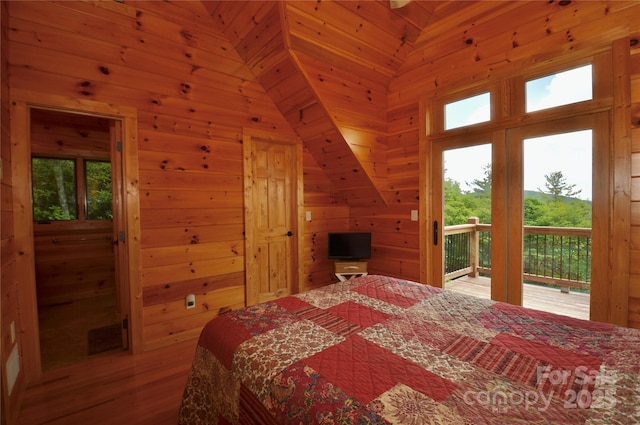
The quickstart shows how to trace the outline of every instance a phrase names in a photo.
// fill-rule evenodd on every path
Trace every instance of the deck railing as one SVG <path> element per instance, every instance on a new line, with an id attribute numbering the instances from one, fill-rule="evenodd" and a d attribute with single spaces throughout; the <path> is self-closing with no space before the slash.
<path id="1" fill-rule="evenodd" d="M 591 228 L 573 228 L 524 226 L 523 255 L 523 281 L 528 282 L 536 282 L 560 287 L 565 292 L 571 288 L 590 289 L 591 250 Z M 449 280 L 465 275 L 476 277 L 480 275 L 491 276 L 491 224 L 480 224 L 478 219 L 473 217 L 465 224 L 444 227 L 445 263 L 445 278 Z"/>

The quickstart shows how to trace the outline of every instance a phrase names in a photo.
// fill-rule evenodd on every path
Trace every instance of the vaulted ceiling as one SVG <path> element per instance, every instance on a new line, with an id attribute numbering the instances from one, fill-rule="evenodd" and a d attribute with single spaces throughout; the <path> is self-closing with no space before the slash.
<path id="1" fill-rule="evenodd" d="M 413 2 L 402 8 L 392 10 L 388 1 L 362 1 L 326 2 L 226 1 L 218 2 L 202 1 L 208 12 L 276 104 L 333 184 L 337 199 L 353 204 L 382 205 L 386 203 L 384 193 L 387 189 L 386 140 L 386 99 L 388 83 L 399 71 L 406 56 L 432 17 L 438 2 Z"/>
<path id="2" fill-rule="evenodd" d="M 337 199 L 352 205 L 386 205 L 388 192 L 386 151 L 387 135 L 387 95 L 389 84 L 402 71 L 407 57 L 417 43 L 428 42 L 431 26 L 439 26 L 441 30 L 473 15 L 473 8 L 479 4 L 485 10 L 498 7 L 502 2 L 488 2 L 412 1 L 400 8 L 393 8 L 388 0 L 366 1 L 203 1 L 206 9 L 286 118 L 333 184 Z"/>

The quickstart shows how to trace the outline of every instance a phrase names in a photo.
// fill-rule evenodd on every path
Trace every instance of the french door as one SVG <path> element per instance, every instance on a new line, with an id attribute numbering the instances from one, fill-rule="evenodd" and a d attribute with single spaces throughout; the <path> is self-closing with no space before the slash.
<path id="1" fill-rule="evenodd" d="M 525 273 L 524 247 L 530 243 L 524 234 L 530 231 L 530 226 L 525 227 L 525 215 L 530 216 L 530 210 L 525 214 L 525 198 L 535 192 L 544 197 L 549 197 L 551 183 L 539 177 L 568 176 L 570 170 L 577 170 L 585 176 L 581 188 L 566 183 L 557 209 L 562 209 L 580 193 L 585 205 L 591 204 L 590 219 L 592 227 L 588 244 L 589 260 L 581 266 L 589 269 L 577 279 L 585 279 L 591 282 L 606 281 L 609 211 L 607 206 L 610 194 L 609 183 L 609 119 L 607 113 L 596 113 L 556 120 L 550 120 L 488 132 L 469 133 L 433 140 L 431 147 L 431 183 L 429 236 L 428 243 L 433 245 L 429 250 L 432 263 L 430 282 L 437 286 L 446 286 L 447 273 L 451 273 L 451 259 L 447 259 L 445 232 L 447 217 L 466 207 L 466 203 L 455 204 L 456 198 L 448 195 L 452 187 L 477 198 L 490 194 L 490 202 L 482 201 L 480 213 L 489 206 L 489 223 L 479 223 L 477 235 L 485 234 L 484 253 L 472 257 L 481 259 L 480 264 L 471 264 L 474 271 L 484 270 L 491 278 L 490 298 L 518 305 L 523 305 L 523 284 Z M 569 140 L 579 138 L 578 145 L 590 151 L 588 156 L 579 156 L 566 149 Z M 473 168 L 477 171 L 466 181 L 455 181 L 461 188 L 452 183 L 454 176 Z M 463 232 L 473 224 L 448 221 L 450 225 L 457 225 L 453 232 Z M 551 216 L 544 232 L 557 225 Z M 566 277 L 556 276 L 546 280 L 560 282 Z M 564 167 L 558 170 L 548 167 L 557 162 Z M 476 239 L 470 245 L 471 253 L 479 245 Z M 531 258 L 527 258 L 527 276 L 531 275 L 530 264 Z M 537 205 L 541 202 L 527 202 L 527 209 Z M 468 149 L 472 155 L 458 155 Z M 528 181 L 537 174 L 538 180 Z"/>

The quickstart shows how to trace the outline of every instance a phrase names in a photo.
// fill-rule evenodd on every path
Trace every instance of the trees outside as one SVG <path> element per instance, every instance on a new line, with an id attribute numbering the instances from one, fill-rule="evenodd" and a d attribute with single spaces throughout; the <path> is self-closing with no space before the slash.
<path id="1" fill-rule="evenodd" d="M 524 199 L 524 224 L 530 226 L 575 227 L 591 228 L 591 202 L 577 198 L 581 191 L 572 184 L 568 184 L 561 171 L 545 174 L 545 188 L 537 191 L 526 191 Z M 471 182 L 471 189 L 466 191 L 461 189 L 460 183 L 447 178 L 444 183 L 445 217 L 445 226 L 467 223 L 469 217 L 478 217 L 483 224 L 491 224 L 491 165 L 487 164 L 484 168 L 483 177 Z"/>
<path id="2" fill-rule="evenodd" d="M 85 179 L 79 185 L 75 159 L 62 159 L 33 157 L 32 162 L 32 192 L 34 221 L 40 222 L 74 220 L 78 220 L 78 213 L 77 209 L 79 205 L 86 205 L 87 210 L 85 215 L 87 219 L 95 220 L 112 219 L 112 213 L 111 166 L 109 162 L 87 160 L 83 161 L 85 168 Z M 83 188 L 78 194 L 77 187 Z"/>
<path id="3" fill-rule="evenodd" d="M 95 220 L 112 218 L 112 198 L 111 165 L 109 162 L 97 161 L 86 161 L 85 166 L 87 179 L 86 180 L 86 191 L 87 219 Z"/>
<path id="4" fill-rule="evenodd" d="M 547 235 L 543 236 L 526 234 L 524 240 L 524 248 L 525 256 L 524 273 L 533 275 L 588 282 L 590 278 L 590 238 Z M 573 184 L 568 184 L 561 171 L 545 174 L 545 188 L 538 191 L 526 191 L 524 198 L 524 226 L 567 227 L 591 228 L 591 201 L 576 198 L 581 192 Z M 478 217 L 481 224 L 491 224 L 491 165 L 486 164 L 482 178 L 471 181 L 470 190 L 462 190 L 459 182 L 447 178 L 444 183 L 445 211 L 445 226 L 468 223 L 469 217 Z M 454 264 L 467 260 L 468 250 L 447 249 L 447 254 L 445 259 L 447 270 L 455 270 Z M 490 255 L 488 246 L 481 249 L 481 265 L 490 268 Z M 486 243 L 490 245 L 490 233 L 486 237 Z M 455 245 L 459 243 L 452 239 L 448 244 Z"/>
<path id="5" fill-rule="evenodd" d="M 568 184 L 561 171 L 556 171 L 544 176 L 546 181 L 544 190 L 538 188 L 538 191 L 542 193 L 546 196 L 549 196 L 553 202 L 559 201 L 563 198 L 574 198 L 582 192 L 582 189 L 575 190 L 576 184 Z"/>
<path id="6" fill-rule="evenodd" d="M 76 178 L 75 161 L 70 159 L 32 158 L 32 193 L 34 221 L 77 220 L 76 185 Z"/>

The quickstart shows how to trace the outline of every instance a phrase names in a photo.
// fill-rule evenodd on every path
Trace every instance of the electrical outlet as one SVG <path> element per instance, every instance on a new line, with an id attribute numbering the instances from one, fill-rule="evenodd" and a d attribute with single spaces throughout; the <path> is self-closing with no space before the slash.
<path id="1" fill-rule="evenodd" d="M 305 215 L 306 221 L 311 221 L 311 211 L 306 211 Z"/>
<path id="2" fill-rule="evenodd" d="M 418 210 L 411 210 L 411 221 L 418 221 Z"/>
<path id="3" fill-rule="evenodd" d="M 186 296 L 186 309 L 191 309 L 195 308 L 196 304 L 195 300 L 195 296 L 194 294 L 190 294 Z"/>

